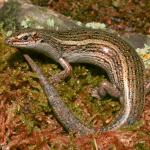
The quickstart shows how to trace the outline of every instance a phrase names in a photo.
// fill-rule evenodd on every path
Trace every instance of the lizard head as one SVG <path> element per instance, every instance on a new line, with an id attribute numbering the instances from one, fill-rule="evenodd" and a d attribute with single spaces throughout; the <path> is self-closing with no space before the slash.
<path id="1" fill-rule="evenodd" d="M 33 51 L 41 53 L 53 59 L 58 60 L 60 57 L 61 53 L 61 49 L 55 48 L 52 42 L 50 41 L 52 32 L 50 30 L 49 32 L 46 30 L 33 30 L 27 29 L 29 30 L 20 31 L 22 32 L 17 32 L 13 34 L 9 37 L 6 39 L 5 43 L 13 47 L 22 48 L 29 51 Z"/>
<path id="2" fill-rule="evenodd" d="M 13 47 L 24 48 L 33 48 L 37 46 L 37 45 L 43 41 L 43 37 L 42 36 L 39 32 L 35 31 L 33 31 L 27 30 L 29 31 L 25 31 L 17 32 L 13 34 L 9 37 L 7 38 L 5 42 L 7 42 L 5 43 Z"/>

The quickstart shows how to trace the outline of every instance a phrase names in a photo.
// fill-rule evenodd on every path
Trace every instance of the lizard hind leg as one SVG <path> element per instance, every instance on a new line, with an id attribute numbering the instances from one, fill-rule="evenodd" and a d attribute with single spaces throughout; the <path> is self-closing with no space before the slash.
<path id="1" fill-rule="evenodd" d="M 68 62 L 68 61 L 63 58 L 60 58 L 59 61 L 60 65 L 62 66 L 64 70 L 60 72 L 60 73 L 53 76 L 52 75 L 51 82 L 52 83 L 56 84 L 65 79 L 70 75 L 72 71 L 72 67 Z"/>
<path id="2" fill-rule="evenodd" d="M 97 97 L 95 98 L 101 99 L 107 95 L 108 94 L 113 97 L 118 98 L 121 96 L 121 92 L 119 91 L 117 87 L 108 81 L 104 81 L 100 83 L 99 86 L 94 89 L 91 93 L 92 97 Z"/>

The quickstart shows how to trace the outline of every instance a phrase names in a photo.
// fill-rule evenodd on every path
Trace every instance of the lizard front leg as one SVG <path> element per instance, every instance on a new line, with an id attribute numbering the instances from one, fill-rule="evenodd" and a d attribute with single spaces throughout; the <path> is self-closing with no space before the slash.
<path id="1" fill-rule="evenodd" d="M 64 70 L 60 72 L 60 73 L 55 75 L 51 78 L 51 82 L 54 83 L 58 83 L 62 80 L 63 80 L 68 77 L 71 73 L 72 69 L 72 66 L 67 62 L 68 61 L 63 58 L 59 58 L 59 59 L 58 63 L 62 66 Z"/>

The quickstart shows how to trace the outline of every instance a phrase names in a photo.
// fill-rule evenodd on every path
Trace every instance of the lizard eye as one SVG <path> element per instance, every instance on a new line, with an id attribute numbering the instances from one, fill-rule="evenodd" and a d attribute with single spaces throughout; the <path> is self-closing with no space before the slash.
<path id="1" fill-rule="evenodd" d="M 22 37 L 21 36 L 21 40 L 27 40 L 28 38 L 28 36 L 26 35 Z"/>

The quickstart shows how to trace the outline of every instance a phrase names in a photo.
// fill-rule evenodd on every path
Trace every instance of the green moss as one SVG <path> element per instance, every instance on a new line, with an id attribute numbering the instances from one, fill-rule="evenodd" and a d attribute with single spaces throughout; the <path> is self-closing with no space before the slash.
<path id="1" fill-rule="evenodd" d="M 146 142 L 142 141 L 142 142 L 136 144 L 135 146 L 135 150 L 149 150 L 150 148 Z"/>
<path id="2" fill-rule="evenodd" d="M 12 1 L 8 3 L 10 4 L 8 5 L 4 5 L 6 6 L 1 9 L 0 10 L 0 24 L 3 28 L 5 31 L 10 31 L 8 30 L 14 31 L 18 28 L 18 24 L 17 19 L 16 17 L 18 12 L 19 12 L 18 7 L 19 9 L 18 4 L 18 3 Z"/>

